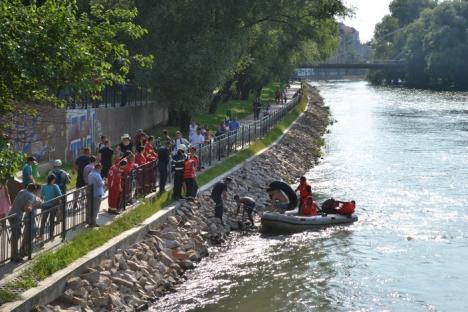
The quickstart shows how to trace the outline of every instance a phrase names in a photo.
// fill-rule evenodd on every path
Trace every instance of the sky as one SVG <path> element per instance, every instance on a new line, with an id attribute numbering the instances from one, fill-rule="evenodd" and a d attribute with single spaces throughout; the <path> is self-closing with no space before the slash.
<path id="1" fill-rule="evenodd" d="M 360 38 L 361 42 L 366 42 L 370 40 L 373 36 L 374 29 L 376 23 L 380 22 L 383 17 L 384 16 L 389 13 L 388 7 L 391 1 L 392 0 L 344 0 L 345 5 L 349 8 L 350 7 L 354 8 L 355 15 L 350 18 L 346 18 L 343 22 L 347 25 L 356 28 L 360 34 Z"/>

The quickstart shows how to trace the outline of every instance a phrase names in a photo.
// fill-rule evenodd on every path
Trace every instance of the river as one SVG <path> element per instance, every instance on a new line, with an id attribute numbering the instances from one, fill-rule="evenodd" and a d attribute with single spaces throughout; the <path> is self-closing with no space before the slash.
<path id="1" fill-rule="evenodd" d="M 468 93 L 435 92 L 374 87 L 364 82 L 334 82 L 317 84 L 336 121 L 326 136 L 323 160 L 306 175 L 311 179 L 316 199 L 320 202 L 332 196 L 339 199 L 356 199 L 360 221 L 351 226 L 332 228 L 320 231 L 278 236 L 246 235 L 232 241 L 233 246 L 216 250 L 187 275 L 187 281 L 179 286 L 176 293 L 164 296 L 149 311 L 356 311 L 468 311 Z"/>

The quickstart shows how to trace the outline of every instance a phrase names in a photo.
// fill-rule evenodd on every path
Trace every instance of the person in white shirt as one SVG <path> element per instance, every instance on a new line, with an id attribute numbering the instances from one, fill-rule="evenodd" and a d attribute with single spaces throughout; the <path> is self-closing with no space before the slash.
<path id="1" fill-rule="evenodd" d="M 189 138 L 190 138 L 197 133 L 196 132 L 196 131 L 198 127 L 196 123 L 192 122 L 189 126 Z"/>
<path id="2" fill-rule="evenodd" d="M 174 148 L 172 154 L 175 155 L 176 155 L 178 150 L 179 150 L 180 145 L 182 144 L 186 146 L 190 145 L 189 144 L 188 140 L 182 137 L 182 133 L 179 131 L 177 131 L 176 134 L 176 138 L 174 141 Z"/>
<path id="3" fill-rule="evenodd" d="M 201 133 L 201 129 L 199 128 L 197 128 L 196 132 L 191 138 L 191 144 L 198 147 L 199 145 L 204 143 L 205 141 L 205 136 Z"/>

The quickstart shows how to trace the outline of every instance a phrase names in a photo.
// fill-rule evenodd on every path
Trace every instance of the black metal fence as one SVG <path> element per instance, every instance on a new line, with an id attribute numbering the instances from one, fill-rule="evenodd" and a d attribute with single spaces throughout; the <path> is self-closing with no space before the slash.
<path id="1" fill-rule="evenodd" d="M 78 228 L 91 223 L 93 205 L 92 186 L 85 186 L 45 203 L 40 207 L 22 215 L 11 215 L 0 219 L 0 266 L 17 255 L 31 259 L 33 253 L 39 250 L 48 242 L 58 237 L 65 241 L 67 233 Z M 281 108 L 252 123 L 242 126 L 238 129 L 216 137 L 213 141 L 206 144 L 197 149 L 200 167 L 208 167 L 237 151 L 246 148 L 257 139 L 267 134 L 271 128 L 289 112 L 300 100 L 301 96 L 299 94 Z M 122 193 L 119 200 L 119 209 L 124 209 L 127 205 L 132 204 L 139 198 L 143 197 L 155 191 L 159 185 L 158 176 L 158 164 L 156 160 L 138 167 L 123 175 L 122 184 Z"/>
<path id="2" fill-rule="evenodd" d="M 85 186 L 49 201 L 44 203 L 40 206 L 35 206 L 32 212 L 22 212 L 18 214 L 13 214 L 0 219 L 0 265 L 13 258 L 17 257 L 22 258 L 26 256 L 31 259 L 33 252 L 37 251 L 42 248 L 44 244 L 53 240 L 58 237 L 65 241 L 67 233 L 72 230 L 89 222 L 89 214 L 92 209 L 92 186 Z"/>
<path id="3" fill-rule="evenodd" d="M 112 107 L 134 106 L 145 105 L 151 102 L 153 100 L 151 89 L 147 88 L 144 88 L 132 85 L 116 85 L 112 86 L 109 86 L 105 88 L 98 98 L 94 99 L 89 95 L 81 95 L 73 92 L 63 91 L 58 94 L 58 97 L 64 100 L 68 109 L 76 109 L 97 108 L 101 107 L 105 108 Z"/>

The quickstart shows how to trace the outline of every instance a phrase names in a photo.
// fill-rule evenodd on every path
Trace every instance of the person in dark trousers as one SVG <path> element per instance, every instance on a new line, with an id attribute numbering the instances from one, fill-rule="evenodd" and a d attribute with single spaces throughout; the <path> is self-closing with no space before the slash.
<path id="1" fill-rule="evenodd" d="M 236 201 L 237 207 L 236 215 L 238 215 L 240 210 L 240 207 L 243 206 L 242 217 L 243 220 L 246 213 L 250 222 L 250 226 L 253 227 L 254 225 L 253 213 L 255 208 L 256 203 L 255 200 L 250 197 L 244 196 L 246 197 L 241 197 L 238 195 L 234 195 L 234 200 Z"/>
<path id="2" fill-rule="evenodd" d="M 41 219 L 41 223 L 39 233 L 39 237 L 42 241 L 44 239 L 43 237 L 46 226 L 46 224 L 48 225 L 49 233 L 48 239 L 53 239 L 56 220 L 56 216 L 58 208 L 57 207 L 60 203 L 60 199 L 53 200 L 63 195 L 59 187 L 56 183 L 56 177 L 54 174 L 50 174 L 47 178 L 47 184 L 42 186 L 41 193 L 42 198 L 44 202 L 42 209 L 43 213 Z"/>
<path id="3" fill-rule="evenodd" d="M 172 162 L 172 169 L 174 172 L 174 176 L 173 199 L 177 200 L 182 199 L 181 190 L 182 192 L 183 180 L 184 169 L 185 167 L 186 155 L 185 155 L 187 148 L 184 144 L 179 144 L 177 154 L 173 157 Z"/>
<path id="4" fill-rule="evenodd" d="M 168 140 L 165 145 L 165 146 L 157 150 L 158 158 L 159 183 L 159 192 L 160 194 L 164 192 L 165 192 L 165 186 L 167 181 L 168 169 L 168 164 L 170 163 L 171 157 L 171 149 L 172 143 Z"/>
<path id="5" fill-rule="evenodd" d="M 70 175 L 64 170 L 60 167 L 62 167 L 62 162 L 60 159 L 56 159 L 53 164 L 54 168 L 49 172 L 48 176 L 52 174 L 56 175 L 56 180 L 55 182 L 59 187 L 62 194 L 66 194 L 67 189 L 66 185 L 70 183 L 71 179 Z"/>
<path id="6" fill-rule="evenodd" d="M 11 262 L 21 262 L 23 257 L 27 255 L 27 248 L 30 238 L 30 229 L 28 225 L 30 213 L 35 209 L 40 207 L 43 203 L 42 199 L 40 199 L 39 194 L 41 188 L 39 184 L 29 183 L 26 188 L 19 191 L 14 200 L 11 209 L 8 214 L 8 219 L 11 229 Z M 18 241 L 20 240 L 22 232 L 22 222 L 24 222 L 23 237 L 19 254 L 18 251 Z M 25 213 L 27 214 L 23 221 L 23 218 Z"/>
<path id="7" fill-rule="evenodd" d="M 28 184 L 33 183 L 35 183 L 33 176 L 33 171 L 32 167 L 34 162 L 36 161 L 36 158 L 32 156 L 31 156 L 27 158 L 27 163 L 23 166 L 22 171 L 22 182 L 24 187 L 26 188 Z"/>
<path id="8" fill-rule="evenodd" d="M 224 204 L 223 200 L 227 200 L 227 193 L 229 184 L 232 182 L 232 178 L 226 177 L 221 183 L 221 181 L 216 183 L 213 188 L 211 193 L 211 197 L 212 199 L 215 203 L 215 217 L 220 219 L 223 223 L 222 218 L 224 210 Z"/>
<path id="9" fill-rule="evenodd" d="M 92 186 L 93 190 L 92 194 L 93 198 L 93 203 L 92 210 L 89 214 L 90 219 L 88 224 L 93 227 L 98 227 L 96 222 L 97 216 L 100 210 L 102 199 L 104 195 L 104 182 L 101 175 L 102 165 L 98 163 L 91 172 L 88 177 L 88 184 Z"/>
<path id="10" fill-rule="evenodd" d="M 114 152 L 110 146 L 109 142 L 107 139 L 103 144 L 99 151 L 99 155 L 100 163 L 102 164 L 101 175 L 105 179 L 108 175 L 109 169 L 110 169 L 112 165 L 112 161 L 114 153 Z"/>
<path id="11" fill-rule="evenodd" d="M 83 174 L 84 168 L 89 164 L 90 160 L 90 149 L 86 147 L 83 150 L 83 154 L 76 159 L 75 164 L 75 168 L 77 171 L 77 175 L 76 188 L 80 188 L 86 185 Z"/>

